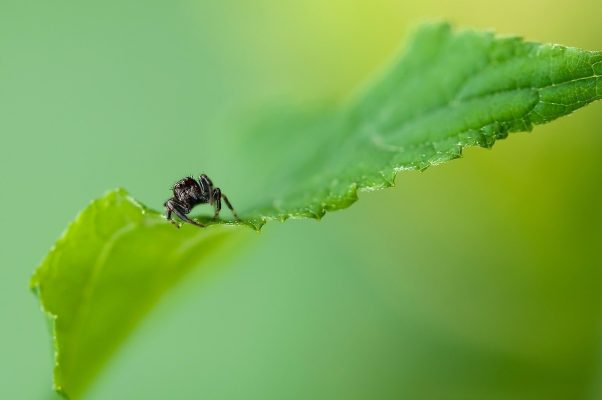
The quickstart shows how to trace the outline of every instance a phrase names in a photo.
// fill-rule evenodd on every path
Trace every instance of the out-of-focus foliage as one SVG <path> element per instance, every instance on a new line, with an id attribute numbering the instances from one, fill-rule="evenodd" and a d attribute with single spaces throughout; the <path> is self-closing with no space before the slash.
<path id="1" fill-rule="evenodd" d="M 392 185 L 395 173 L 404 169 L 419 169 L 459 157 L 464 147 L 477 145 L 488 147 L 511 132 L 531 129 L 532 125 L 550 121 L 601 97 L 602 54 L 554 45 L 543 45 L 471 31 L 452 33 L 447 24 L 428 25 L 420 30 L 403 57 L 375 84 L 340 109 L 278 124 L 265 132 L 256 155 L 280 161 L 270 166 L 278 175 L 256 183 L 256 200 L 260 206 L 242 208 L 244 223 L 259 227 L 268 219 L 286 219 L 290 217 L 320 217 L 328 210 L 343 208 L 355 201 L 357 190 L 373 190 Z M 56 355 L 55 386 L 69 395 L 79 395 L 108 356 L 149 306 L 186 271 L 222 241 L 225 227 L 212 227 L 210 231 L 187 228 L 181 233 L 162 220 L 159 214 L 136 204 L 121 190 L 92 203 L 70 227 L 37 271 L 32 282 L 53 322 Z"/>

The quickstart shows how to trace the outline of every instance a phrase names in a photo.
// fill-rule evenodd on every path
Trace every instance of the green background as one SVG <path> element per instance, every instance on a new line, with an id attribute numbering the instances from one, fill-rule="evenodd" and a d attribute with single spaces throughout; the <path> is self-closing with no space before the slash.
<path id="1" fill-rule="evenodd" d="M 87 395 L 92 399 L 602 399 L 602 103 L 596 103 L 574 115 L 499 142 L 492 151 L 470 148 L 463 159 L 425 171 L 399 174 L 396 189 L 362 194 L 358 203 L 348 210 L 327 215 L 324 220 L 269 223 L 259 235 L 249 231 L 239 254 L 223 254 L 223 264 L 192 273 L 177 289 L 168 294 L 113 358 Z M 237 181 L 237 172 L 246 167 L 237 157 L 244 152 L 238 129 L 260 110 L 291 102 L 303 104 L 342 99 L 393 57 L 414 25 L 426 19 L 445 18 L 460 26 L 489 28 L 543 42 L 554 42 L 590 49 L 602 49 L 602 4 L 598 1 L 418 1 L 352 0 L 288 2 L 271 0 L 206 2 L 125 0 L 104 2 L 4 0 L 0 3 L 0 209 L 0 399 L 50 399 L 52 356 L 49 336 L 36 299 L 27 289 L 28 277 L 66 225 L 89 200 L 119 185 L 143 202 L 159 210 L 173 181 L 188 173 L 207 172 L 241 209 L 252 199 L 253 183 Z"/>

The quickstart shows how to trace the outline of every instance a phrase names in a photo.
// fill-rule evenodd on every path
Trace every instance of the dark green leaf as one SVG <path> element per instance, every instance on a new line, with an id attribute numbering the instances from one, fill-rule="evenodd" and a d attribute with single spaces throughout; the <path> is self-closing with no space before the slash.
<path id="1" fill-rule="evenodd" d="M 512 132 L 530 131 L 534 125 L 552 121 L 602 97 L 602 52 L 591 52 L 557 45 L 530 43 L 516 37 L 498 38 L 493 34 L 467 30 L 454 33 L 448 24 L 426 25 L 418 31 L 405 53 L 379 80 L 337 110 L 291 121 L 288 130 L 282 123 L 266 129 L 261 144 L 279 143 L 263 151 L 262 157 L 275 159 L 269 170 L 283 170 L 270 186 L 279 188 L 269 196 L 260 198 L 255 206 L 243 214 L 258 227 L 270 219 L 282 220 L 292 217 L 320 218 L 326 211 L 345 208 L 355 201 L 357 190 L 374 190 L 391 186 L 398 171 L 406 169 L 423 169 L 461 156 L 462 149 L 468 146 L 489 147 Z M 294 160 L 292 164 L 282 165 L 284 160 Z"/>

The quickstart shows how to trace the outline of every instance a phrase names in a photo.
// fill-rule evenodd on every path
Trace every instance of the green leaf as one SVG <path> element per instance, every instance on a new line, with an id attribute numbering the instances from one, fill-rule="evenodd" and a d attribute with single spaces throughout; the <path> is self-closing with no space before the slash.
<path id="1" fill-rule="evenodd" d="M 356 200 L 358 190 L 375 190 L 393 185 L 396 172 L 406 169 L 422 169 L 459 157 L 465 146 L 489 147 L 512 132 L 531 130 L 533 125 L 548 122 L 602 97 L 602 54 L 554 45 L 527 43 L 518 38 L 497 38 L 493 34 L 470 31 L 452 32 L 448 24 L 433 24 L 420 29 L 401 58 L 374 83 L 341 106 L 317 112 L 293 112 L 291 118 L 282 115 L 259 128 L 262 132 L 252 137 L 255 148 L 246 149 L 257 161 L 244 166 L 244 173 L 254 177 L 256 204 L 241 208 L 242 223 L 258 229 L 269 219 L 320 218 L 328 211 L 347 207 Z M 212 226 L 202 229 L 187 225 L 178 231 L 156 212 L 145 208 L 119 189 L 93 202 L 73 222 L 37 270 L 31 283 L 51 321 L 56 355 L 55 384 L 57 389 L 72 396 L 80 395 L 103 364 L 141 317 L 164 291 L 218 248 L 233 231 L 231 226 Z"/>
<path id="2" fill-rule="evenodd" d="M 505 138 L 511 132 L 530 131 L 534 125 L 552 121 L 602 97 L 602 52 L 592 52 L 557 45 L 530 43 L 516 37 L 499 38 L 492 33 L 484 33 L 467 30 L 454 33 L 448 24 L 424 25 L 416 34 L 402 57 L 373 84 L 339 109 L 291 119 L 286 127 L 286 117 L 273 126 L 262 126 L 261 145 L 268 150 L 255 149 L 264 158 L 273 158 L 267 170 L 284 170 L 267 185 L 279 190 L 259 199 L 256 205 L 243 213 L 258 227 L 268 220 L 294 218 L 320 218 L 328 211 L 347 207 L 356 200 L 358 190 L 374 190 L 392 186 L 397 171 L 408 169 L 423 169 L 461 156 L 463 148 L 469 146 L 491 147 L 497 139 Z M 295 160 L 284 165 L 285 160 Z"/>
<path id="3" fill-rule="evenodd" d="M 41 304 L 50 321 L 55 350 L 54 386 L 56 390 L 73 397 L 78 397 L 110 355 L 143 315 L 154 304 L 161 294 L 193 267 L 203 262 L 209 264 L 208 257 L 232 236 L 232 227 L 214 226 L 202 230 L 189 225 L 178 231 L 160 215 L 142 206 L 129 197 L 124 190 L 116 190 L 93 202 L 78 216 L 55 245 L 31 279 L 31 286 L 40 298 Z"/>

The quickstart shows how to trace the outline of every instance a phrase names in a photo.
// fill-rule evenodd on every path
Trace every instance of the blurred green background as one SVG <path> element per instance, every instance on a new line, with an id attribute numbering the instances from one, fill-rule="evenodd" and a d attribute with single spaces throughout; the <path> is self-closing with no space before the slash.
<path id="1" fill-rule="evenodd" d="M 462 159 L 440 167 L 398 175 L 397 188 L 363 195 L 351 209 L 327 215 L 323 221 L 294 221 L 268 224 L 260 235 L 246 233 L 248 245 L 206 274 L 199 270 L 164 298 L 106 367 L 87 397 L 96 399 L 602 399 L 602 102 L 571 116 L 499 142 L 492 151 L 471 148 Z M 440 16 L 462 26 L 493 29 L 504 34 L 521 34 L 528 39 L 602 50 L 602 4 L 599 0 L 549 1 L 432 1 L 352 0 L 287 2 L 274 0 L 205 2 L 185 0 L 167 2 L 132 0 L 99 2 L 3 0 L 0 4 L 0 161 L 1 184 L 0 251 L 0 399 L 51 399 L 52 356 L 49 336 L 36 299 L 27 289 L 28 277 L 66 225 L 89 200 L 116 186 L 123 186 L 144 203 L 160 209 L 171 184 L 184 174 L 207 172 L 241 209 L 253 193 L 252 182 L 239 181 L 241 141 L 236 126 L 267 106 L 293 102 L 311 104 L 322 99 L 342 99 L 395 55 L 414 24 Z"/>

